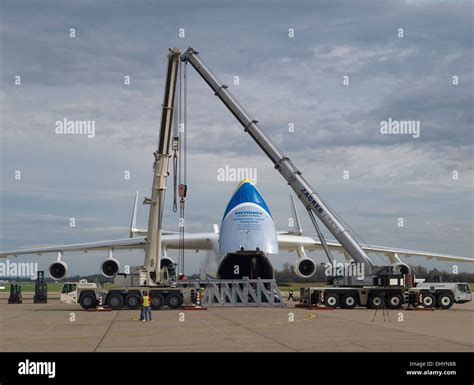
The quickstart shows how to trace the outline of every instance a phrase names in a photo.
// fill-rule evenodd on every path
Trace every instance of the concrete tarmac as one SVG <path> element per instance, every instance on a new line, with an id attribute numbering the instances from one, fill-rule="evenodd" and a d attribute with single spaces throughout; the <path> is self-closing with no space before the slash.
<path id="1" fill-rule="evenodd" d="M 388 316 L 379 310 L 373 322 L 375 311 L 363 308 L 350 310 L 309 310 L 294 307 L 295 302 L 290 302 L 286 308 L 212 308 L 200 311 L 167 310 L 153 311 L 153 322 L 138 322 L 139 310 L 127 310 L 100 312 L 86 312 L 78 305 L 69 305 L 59 302 L 57 294 L 51 294 L 48 304 L 32 304 L 32 294 L 25 294 L 24 304 L 7 304 L 7 295 L 3 292 L 0 296 L 0 351 L 42 352 L 51 351 L 83 351 L 87 352 L 122 351 L 189 351 L 212 352 L 228 351 L 249 352 L 270 352 L 299 351 L 334 352 L 474 351 L 474 302 L 458 305 L 449 310 L 420 311 L 388 310 Z"/>

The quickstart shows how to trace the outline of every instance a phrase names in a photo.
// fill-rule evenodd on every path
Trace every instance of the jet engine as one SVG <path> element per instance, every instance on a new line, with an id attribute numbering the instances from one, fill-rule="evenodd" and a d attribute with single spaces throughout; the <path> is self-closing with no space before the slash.
<path id="1" fill-rule="evenodd" d="M 101 265 L 100 270 L 103 276 L 110 278 L 114 277 L 119 271 L 120 267 L 119 261 L 114 258 L 109 258 L 104 261 L 103 261 Z"/>
<path id="2" fill-rule="evenodd" d="M 175 262 L 170 258 L 166 256 L 162 256 L 164 257 L 161 257 L 160 262 L 161 274 L 165 274 L 163 276 L 165 280 L 169 280 L 171 282 L 175 281 L 178 279 L 177 275 L 177 271 Z"/>
<path id="3" fill-rule="evenodd" d="M 401 274 L 402 274 L 405 279 L 405 285 L 408 287 L 412 287 L 414 284 L 414 277 L 412 274 L 410 266 L 404 263 L 398 263 L 393 266 L 395 271 L 400 273 Z"/>
<path id="4" fill-rule="evenodd" d="M 315 274 L 316 270 L 316 263 L 310 258 L 306 257 L 304 258 L 299 258 L 294 264 L 293 268 L 296 275 L 301 278 L 309 278 Z"/>
<path id="5" fill-rule="evenodd" d="M 62 279 L 67 276 L 68 268 L 66 263 L 62 261 L 56 261 L 51 264 L 48 269 L 50 277 L 53 279 L 58 280 Z"/>
<path id="6" fill-rule="evenodd" d="M 397 263 L 393 265 L 393 267 L 394 271 L 398 272 L 403 275 L 409 275 L 411 274 L 411 270 L 410 266 L 404 263 Z"/>
<path id="7" fill-rule="evenodd" d="M 167 257 L 161 257 L 160 262 L 160 268 L 168 267 L 174 264 L 174 262 L 171 258 Z"/>

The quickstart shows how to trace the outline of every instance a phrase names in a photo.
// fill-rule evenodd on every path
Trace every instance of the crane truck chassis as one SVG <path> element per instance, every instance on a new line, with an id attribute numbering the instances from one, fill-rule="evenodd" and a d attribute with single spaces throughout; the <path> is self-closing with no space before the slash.
<path id="1" fill-rule="evenodd" d="M 78 282 L 65 282 L 62 289 L 60 298 L 62 302 L 72 304 L 79 303 L 84 310 L 105 306 L 115 310 L 124 308 L 133 309 L 138 309 L 141 304 L 141 297 L 143 292 L 147 291 L 151 299 L 151 306 L 153 310 L 158 310 L 166 305 L 171 309 L 176 309 L 182 307 L 185 294 L 191 294 L 191 291 L 181 289 L 177 287 L 139 287 L 135 286 L 129 287 L 118 287 L 107 289 L 97 287 L 96 283 Z"/>
<path id="2" fill-rule="evenodd" d="M 472 295 L 470 287 L 468 283 L 452 283 L 422 282 L 413 287 L 407 288 L 398 284 L 386 287 L 375 286 L 367 287 L 306 287 L 300 289 L 300 306 L 310 306 L 325 305 L 326 307 L 333 308 L 353 309 L 357 306 L 361 306 L 373 309 L 387 308 L 392 309 L 398 309 L 405 305 L 411 306 L 415 308 L 421 305 L 425 308 L 433 308 L 448 309 L 452 307 L 454 303 L 465 303 L 472 300 Z"/>

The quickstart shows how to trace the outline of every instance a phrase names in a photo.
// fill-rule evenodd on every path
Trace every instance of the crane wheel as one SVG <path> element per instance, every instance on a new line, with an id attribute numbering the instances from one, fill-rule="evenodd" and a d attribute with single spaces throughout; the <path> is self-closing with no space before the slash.
<path id="1" fill-rule="evenodd" d="M 454 303 L 454 299 L 451 295 L 447 294 L 442 294 L 438 296 L 437 302 L 437 306 L 441 308 L 442 309 L 448 309 L 452 307 Z"/>
<path id="2" fill-rule="evenodd" d="M 324 304 L 326 307 L 333 308 L 337 308 L 339 305 L 340 299 L 338 295 L 336 294 L 329 294 L 325 296 L 324 300 Z"/>
<path id="3" fill-rule="evenodd" d="M 166 301 L 167 306 L 172 309 L 176 309 L 181 307 L 183 303 L 183 299 L 180 294 L 176 293 L 172 293 L 167 296 Z"/>
<path id="4" fill-rule="evenodd" d="M 402 306 L 403 302 L 403 297 L 399 294 L 391 294 L 387 299 L 387 307 L 390 309 L 398 309 Z"/>
<path id="5" fill-rule="evenodd" d="M 341 308 L 346 309 L 352 309 L 356 307 L 357 305 L 357 298 L 355 294 L 347 294 L 343 296 L 341 302 Z"/>
<path id="6" fill-rule="evenodd" d="M 436 298 L 431 294 L 423 294 L 422 303 L 423 307 L 428 308 L 432 308 L 435 306 L 436 302 Z"/>
<path id="7" fill-rule="evenodd" d="M 384 307 L 384 303 L 381 295 L 379 294 L 373 294 L 375 295 L 371 295 L 368 300 L 368 307 L 372 309 L 380 309 Z"/>
<path id="8" fill-rule="evenodd" d="M 151 306 L 153 310 L 158 310 L 162 308 L 164 306 L 165 302 L 164 296 L 161 293 L 157 292 L 152 292 L 150 293 L 151 299 Z"/>
<path id="9" fill-rule="evenodd" d="M 125 299 L 125 305 L 129 308 L 135 310 L 139 308 L 140 304 L 140 297 L 138 294 L 134 293 L 131 293 L 127 295 Z"/>
<path id="10" fill-rule="evenodd" d="M 95 296 L 92 294 L 86 294 L 82 295 L 79 302 L 82 308 L 84 309 L 88 309 L 95 308 L 97 302 Z"/>
<path id="11" fill-rule="evenodd" d="M 121 294 L 115 293 L 113 293 L 107 296 L 106 304 L 111 308 L 114 310 L 121 309 L 124 303 L 124 300 Z"/>

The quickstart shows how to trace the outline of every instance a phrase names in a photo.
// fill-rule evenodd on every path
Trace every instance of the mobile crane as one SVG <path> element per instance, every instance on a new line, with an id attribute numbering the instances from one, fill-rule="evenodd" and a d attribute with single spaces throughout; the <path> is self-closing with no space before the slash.
<path id="1" fill-rule="evenodd" d="M 128 274 L 118 274 L 119 266 L 115 259 L 110 258 L 103 263 L 102 270 L 107 272 L 109 276 L 116 276 L 114 283 L 115 288 L 107 289 L 84 283 L 67 282 L 63 287 L 62 295 L 65 301 L 79 302 L 83 308 L 88 309 L 98 306 L 107 305 L 114 309 L 119 309 L 125 306 L 132 309 L 140 307 L 140 299 L 142 291 L 147 291 L 150 295 L 152 308 L 158 309 L 166 305 L 171 308 L 179 308 L 183 303 L 187 291 L 177 287 L 173 284 L 176 280 L 175 266 L 169 263 L 169 259 L 161 259 L 162 250 L 161 243 L 163 228 L 163 210 L 168 173 L 168 166 L 169 162 L 176 87 L 181 51 L 176 48 L 169 49 L 167 72 L 161 121 L 158 148 L 154 155 L 155 159 L 153 168 L 154 173 L 151 198 L 145 198 L 143 203 L 150 205 L 148 227 L 146 241 L 144 266 L 137 266 Z"/>
<path id="2" fill-rule="evenodd" d="M 262 130 L 255 119 L 248 114 L 228 90 L 228 86 L 222 83 L 207 67 L 199 56 L 197 51 L 190 47 L 181 56 L 182 61 L 190 63 L 239 122 L 272 162 L 305 207 L 319 237 L 324 251 L 330 262 L 335 262 L 317 222 L 316 216 L 340 243 L 353 262 L 362 265 L 365 273 L 356 277 L 348 275 L 335 275 L 328 277 L 329 283 L 333 285 L 333 289 L 317 288 L 302 290 L 302 298 L 312 304 L 321 302 L 330 307 L 352 308 L 358 305 L 364 305 L 374 309 L 387 305 L 392 308 L 397 308 L 406 302 L 416 305 L 420 303 L 427 307 L 437 306 L 443 308 L 450 308 L 454 302 L 467 302 L 473 298 L 468 283 L 443 284 L 439 283 L 425 283 L 418 288 L 414 287 L 412 274 L 409 265 L 400 262 L 384 266 L 376 266 L 344 226 L 330 207 L 314 190 L 291 161 Z M 305 256 L 304 250 L 299 250 L 302 256 Z"/>
<path id="3" fill-rule="evenodd" d="M 206 66 L 193 48 L 189 48 L 182 56 L 182 61 L 189 62 L 241 124 L 248 133 L 273 163 L 276 168 L 294 191 L 306 209 L 321 239 L 323 247 L 332 263 L 332 258 L 331 254 L 317 224 L 315 216 L 321 221 L 330 232 L 340 243 L 355 262 L 363 264 L 366 270 L 365 278 L 359 285 L 374 284 L 374 279 L 378 279 L 384 274 L 409 274 L 409 267 L 404 264 L 400 264 L 381 267 L 375 266 L 362 248 L 336 217 L 333 212 L 303 177 L 301 172 L 295 167 L 291 161 L 262 130 L 258 125 L 258 121 L 251 117 L 240 105 L 232 94 L 227 90 L 228 86 L 221 83 Z"/>

